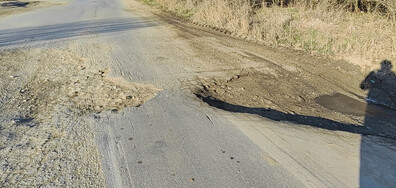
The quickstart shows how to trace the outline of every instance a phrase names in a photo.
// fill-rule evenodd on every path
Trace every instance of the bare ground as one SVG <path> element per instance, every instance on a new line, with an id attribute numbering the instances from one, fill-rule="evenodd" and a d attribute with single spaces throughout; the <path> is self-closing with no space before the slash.
<path id="1" fill-rule="evenodd" d="M 198 55 L 211 54 L 227 65 L 220 66 L 209 63 L 204 65 L 209 71 L 199 72 L 193 82 L 197 84 L 186 83 L 192 92 L 211 105 L 228 111 L 255 114 L 278 121 L 288 121 L 300 124 L 304 124 L 331 130 L 336 130 L 368 135 L 373 135 L 395 139 L 396 129 L 396 110 L 396 77 L 391 65 L 388 70 L 383 68 L 374 69 L 370 74 L 362 71 L 360 67 L 344 61 L 318 55 L 317 56 L 285 48 L 277 48 L 274 54 L 274 49 L 258 44 L 254 44 L 237 39 L 221 30 L 217 32 L 210 29 L 189 24 L 170 14 L 158 11 L 159 18 L 177 28 L 179 36 L 191 42 L 193 47 L 202 51 Z M 205 48 L 202 44 L 206 43 L 208 39 L 213 39 L 211 48 Z M 220 49 L 227 52 L 227 57 L 215 52 Z M 374 83 L 368 88 L 361 87 L 369 81 Z M 232 46 L 242 46 L 235 52 Z M 250 43 L 250 47 L 246 48 L 244 43 Z M 379 65 L 385 62 L 393 63 L 384 59 Z M 220 39 L 215 41 L 214 37 Z"/>
<path id="2" fill-rule="evenodd" d="M 336 83 L 340 83 L 343 79 L 347 79 L 347 75 L 339 75 L 340 80 L 335 80 L 329 83 L 316 77 L 316 75 L 304 76 L 304 70 L 299 70 L 296 76 L 296 70 L 289 71 L 275 66 L 272 70 L 267 68 L 259 70 L 253 69 L 242 70 L 239 74 L 225 80 L 221 78 L 215 78 L 211 81 L 203 81 L 202 87 L 194 91 L 198 96 L 210 105 L 227 111 L 254 114 L 278 121 L 286 121 L 318 127 L 331 130 L 338 130 L 367 135 L 375 135 L 394 139 L 396 131 L 395 117 L 396 111 L 389 106 L 367 102 L 361 91 L 353 90 L 345 90 L 335 87 Z M 385 98 L 379 98 L 386 104 L 392 104 Z M 329 75 L 321 74 L 322 78 Z"/>
<path id="3" fill-rule="evenodd" d="M 3 52 L 0 57 L 0 79 L 1 83 L 0 118 L 0 158 L 5 159 L 0 166 L 0 181 L 4 187 L 33 185 L 40 186 L 104 186 L 104 180 L 97 149 L 93 141 L 94 135 L 89 124 L 83 117 L 88 114 L 109 110 L 115 112 L 128 106 L 138 106 L 154 96 L 158 90 L 151 86 L 128 82 L 120 78 L 110 78 L 105 75 L 109 71 L 104 64 L 98 65 L 98 59 L 90 59 L 66 49 L 34 49 L 36 50 Z M 177 29 L 176 44 L 187 45 L 179 47 L 183 54 L 191 53 L 190 57 L 199 59 L 192 65 L 183 59 L 179 65 L 194 71 L 187 72 L 188 76 L 178 76 L 182 86 L 189 89 L 211 106 L 234 112 L 254 114 L 278 121 L 289 121 L 334 130 L 375 135 L 389 138 L 394 135 L 393 110 L 383 106 L 367 107 L 365 98 L 370 94 L 358 87 L 365 77 L 359 67 L 326 58 L 313 56 L 282 48 L 275 50 L 233 38 L 229 36 L 185 23 L 169 15 L 160 13 L 159 19 Z M 333 108 L 319 101 L 322 96 L 341 97 L 341 104 L 352 101 L 354 108 L 345 111 L 345 106 Z M 283 161 L 266 155 L 263 159 L 274 165 Z M 366 122 L 377 122 L 381 119 L 385 120 L 386 126 L 367 125 Z M 177 70 L 176 66 L 173 61 L 166 66 L 173 70 Z M 92 50 L 98 53 L 106 53 L 103 48 Z M 325 131 L 318 131 L 320 136 L 331 135 Z M 354 158 L 347 162 L 357 163 Z M 341 138 L 350 141 L 349 136 Z M 166 61 L 165 57 L 157 61 Z M 291 136 L 284 139 L 296 139 Z M 306 147 L 305 141 L 300 147 Z M 251 139 L 253 134 L 247 134 Z M 299 135 L 308 134 L 304 132 Z"/>
<path id="4" fill-rule="evenodd" d="M 1 162 L 0 166 L 0 181 L 2 187 L 18 186 L 79 186 L 100 187 L 104 186 L 104 181 L 97 149 L 93 140 L 94 135 L 89 124 L 84 121 L 84 115 L 90 113 L 97 113 L 108 110 L 116 111 L 129 106 L 139 106 L 155 95 L 158 90 L 148 85 L 142 85 L 128 82 L 119 78 L 110 78 L 106 76 L 108 69 L 99 70 L 92 65 L 93 60 L 85 59 L 76 54 L 66 50 L 46 49 L 33 49 L 35 50 L 4 52 L 0 55 L 1 77 L 0 93 L 2 97 L 0 103 L 1 118 L 0 153 Z"/>

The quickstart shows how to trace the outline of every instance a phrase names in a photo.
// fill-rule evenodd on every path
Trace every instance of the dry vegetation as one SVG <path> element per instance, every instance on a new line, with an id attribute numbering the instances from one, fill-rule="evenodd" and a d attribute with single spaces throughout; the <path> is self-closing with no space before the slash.
<path id="1" fill-rule="evenodd" d="M 371 69 L 378 64 L 381 60 L 388 59 L 396 61 L 396 1 L 392 0 L 141 0 L 152 5 L 156 5 L 185 17 L 192 21 L 228 30 L 242 36 L 246 36 L 270 45 L 280 45 L 322 54 L 345 60 L 358 65 L 365 69 Z"/>

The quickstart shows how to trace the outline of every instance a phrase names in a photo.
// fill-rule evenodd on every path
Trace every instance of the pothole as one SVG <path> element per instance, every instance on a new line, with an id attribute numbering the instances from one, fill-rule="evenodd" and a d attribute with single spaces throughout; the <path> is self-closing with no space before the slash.
<path id="1" fill-rule="evenodd" d="M 267 119 L 283 122 L 283 121 L 331 130 L 343 131 L 368 135 L 374 135 L 386 137 L 394 139 L 396 130 L 396 111 L 386 106 L 352 98 L 339 92 L 332 94 L 318 96 L 318 93 L 326 93 L 326 87 L 333 87 L 330 85 L 325 85 L 319 81 L 313 82 L 299 78 L 294 75 L 279 73 L 276 77 L 272 74 L 255 70 L 248 70 L 227 78 L 217 77 L 201 79 L 196 82 L 201 84 L 191 91 L 201 100 L 211 106 L 220 109 L 230 112 L 257 115 Z"/>

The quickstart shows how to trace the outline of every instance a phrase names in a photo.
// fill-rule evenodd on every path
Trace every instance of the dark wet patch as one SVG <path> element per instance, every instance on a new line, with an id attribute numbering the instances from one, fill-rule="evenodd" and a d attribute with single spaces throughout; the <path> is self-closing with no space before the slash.
<path id="1" fill-rule="evenodd" d="M 15 2 L 10 2 L 2 3 L 1 6 L 4 7 L 26 7 L 29 3 L 30 2 L 26 2 L 14 1 Z"/>
<path id="2" fill-rule="evenodd" d="M 365 102 L 360 101 L 343 94 L 339 93 L 335 93 L 331 95 L 323 95 L 315 98 L 315 101 L 319 104 L 328 109 L 339 112 L 345 114 L 347 114 L 359 116 L 366 116 L 364 115 L 373 116 L 386 116 L 387 112 L 385 111 L 389 110 L 383 107 L 373 104 L 368 104 Z"/>

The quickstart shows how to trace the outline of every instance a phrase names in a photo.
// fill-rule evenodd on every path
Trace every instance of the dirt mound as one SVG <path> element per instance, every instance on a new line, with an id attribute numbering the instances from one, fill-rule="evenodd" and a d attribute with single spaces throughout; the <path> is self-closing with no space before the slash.
<path id="1" fill-rule="evenodd" d="M 37 49 L 28 51 L 7 52 L 0 55 L 0 97 L 0 131 L 0 186 L 4 187 L 23 186 L 61 186 L 104 187 L 104 181 L 98 154 L 93 138 L 93 134 L 89 123 L 85 120 L 84 115 L 90 113 L 98 113 L 105 110 L 117 111 L 130 106 L 138 106 L 154 96 L 159 90 L 154 88 L 150 85 L 143 85 L 120 79 L 105 77 L 108 70 L 97 69 L 89 59 L 85 59 L 69 51 L 52 49 L 46 50 Z"/>
<path id="2" fill-rule="evenodd" d="M 304 79 L 287 74 L 279 74 L 275 72 L 265 72 L 252 69 L 245 69 L 241 73 L 222 81 L 215 78 L 211 81 L 202 83 L 201 87 L 194 91 L 197 96 L 205 102 L 214 107 L 233 112 L 255 114 L 277 121 L 287 121 L 332 130 L 338 130 L 362 134 L 376 135 L 393 138 L 396 131 L 395 117 L 396 111 L 390 108 L 369 103 L 362 99 L 341 93 L 334 93 L 326 95 L 320 95 L 323 85 L 319 83 L 308 83 Z"/>

